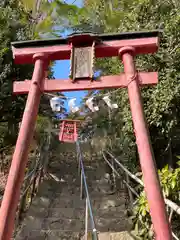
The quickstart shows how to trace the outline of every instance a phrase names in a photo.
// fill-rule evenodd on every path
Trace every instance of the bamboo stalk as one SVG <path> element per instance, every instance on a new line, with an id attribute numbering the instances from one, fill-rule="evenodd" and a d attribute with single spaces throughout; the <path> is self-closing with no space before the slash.
<path id="1" fill-rule="evenodd" d="M 120 177 L 120 175 L 111 163 L 108 161 L 103 152 L 102 153 L 102 154 L 104 158 L 104 159 L 110 167 L 111 167 L 114 172 L 114 174 L 115 172 L 117 176 Z M 123 180 L 123 181 L 126 185 L 128 189 L 128 192 L 130 190 L 131 191 L 138 197 L 139 197 L 138 193 L 126 182 L 128 181 Z M 133 201 L 132 202 L 133 204 Z"/>
<path id="2" fill-rule="evenodd" d="M 176 235 L 172 232 L 173 238 L 177 240 L 180 240 Z"/>
<path id="3" fill-rule="evenodd" d="M 123 181 L 126 185 L 128 189 L 128 193 L 130 201 L 131 206 L 132 206 L 134 201 L 132 193 L 133 193 L 138 197 L 139 196 L 135 190 L 129 185 L 130 180 L 129 179 L 129 175 L 126 173 L 125 172 L 126 178 L 126 182 L 125 180 Z"/>
<path id="4" fill-rule="evenodd" d="M 122 181 L 126 184 L 127 188 L 131 191 L 129 192 L 135 193 L 133 194 L 137 197 L 139 197 L 139 195 L 128 183 L 124 180 Z M 132 200 L 131 204 L 133 205 L 134 200 L 133 202 Z"/>
<path id="5" fill-rule="evenodd" d="M 172 209 L 171 209 L 169 217 L 169 222 L 171 222 L 174 210 Z"/>
<path id="6" fill-rule="evenodd" d="M 144 187 L 144 183 L 141 181 L 143 180 L 141 180 L 133 174 L 116 159 L 110 152 L 106 151 L 115 161 L 120 167 L 123 171 L 124 171 L 133 179 L 142 186 Z M 180 215 L 180 208 L 177 204 L 166 198 L 164 198 L 166 204 L 172 209 L 179 215 Z"/>
<path id="7" fill-rule="evenodd" d="M 141 181 L 143 180 L 141 180 L 133 174 L 125 167 L 124 168 L 123 164 L 120 163 L 110 152 L 106 151 L 115 161 L 120 167 L 124 172 L 125 172 L 133 179 L 141 185 L 144 186 L 143 182 Z"/>
<path id="8" fill-rule="evenodd" d="M 166 198 L 165 199 L 165 203 L 179 215 L 180 215 L 180 208 L 177 204 Z"/>

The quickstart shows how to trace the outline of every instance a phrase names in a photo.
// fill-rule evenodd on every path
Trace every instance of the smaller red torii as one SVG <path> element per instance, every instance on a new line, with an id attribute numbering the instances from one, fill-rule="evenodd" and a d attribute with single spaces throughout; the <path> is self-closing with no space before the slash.
<path id="1" fill-rule="evenodd" d="M 65 142 L 72 143 L 76 142 L 78 138 L 78 130 L 80 122 L 80 120 L 63 119 L 61 124 L 60 123 L 60 128 L 59 139 L 61 142 Z"/>

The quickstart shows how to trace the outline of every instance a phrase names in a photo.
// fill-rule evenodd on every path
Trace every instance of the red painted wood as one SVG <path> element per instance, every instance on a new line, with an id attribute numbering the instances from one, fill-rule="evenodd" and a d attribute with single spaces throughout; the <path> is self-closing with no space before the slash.
<path id="1" fill-rule="evenodd" d="M 96 58 L 110 57 L 114 56 L 118 56 L 118 51 L 123 47 L 127 46 L 131 46 L 135 48 L 136 52 L 136 54 L 143 54 L 154 53 L 157 51 L 159 42 L 159 38 L 157 37 L 150 37 L 148 38 L 133 39 L 123 40 L 105 41 L 101 44 L 96 46 L 95 50 L 95 54 Z M 33 63 L 33 55 L 36 53 L 43 53 L 49 56 L 49 60 L 61 60 L 70 59 L 70 55 L 71 49 L 70 45 L 66 44 L 68 45 L 51 46 L 45 47 L 37 47 L 21 48 L 17 48 L 13 47 L 12 49 L 15 62 L 15 63 L 20 64 L 24 64 Z"/>
<path id="2" fill-rule="evenodd" d="M 62 140 L 63 136 L 64 129 L 65 121 L 63 121 L 60 127 L 60 131 L 59 138 L 60 142 Z"/>
<path id="3" fill-rule="evenodd" d="M 18 203 L 19 202 L 20 192 L 24 177 L 26 164 L 27 164 L 29 148 L 32 139 L 39 107 L 41 92 L 39 87 L 43 82 L 45 78 L 47 64 L 42 55 L 34 55 L 35 61 L 35 65 L 31 83 L 31 88 L 29 92 L 20 128 L 19 134 L 17 140 L 16 147 L 13 156 L 6 186 L 1 206 L 0 211 L 0 240 L 10 240 L 12 236 Z"/>
<path id="4" fill-rule="evenodd" d="M 127 82 L 131 82 L 128 86 L 128 92 L 131 111 L 134 128 L 136 139 L 137 149 L 138 147 L 139 158 L 143 175 L 143 179 L 145 187 L 146 194 L 150 210 L 151 218 L 153 224 L 153 228 L 155 232 L 155 240 L 172 240 L 172 234 L 166 210 L 163 196 L 158 176 L 157 169 L 155 163 L 151 142 L 147 125 L 144 113 L 140 90 L 137 81 L 135 64 L 134 63 L 134 49 L 129 47 L 121 50 L 120 54 L 122 58 L 124 66 L 124 71 L 126 75 Z M 133 77 L 134 81 L 130 81 Z"/>
<path id="5" fill-rule="evenodd" d="M 126 80 L 125 74 L 123 72 L 121 75 L 109 76 L 103 76 L 98 80 L 92 82 L 87 80 L 80 80 L 73 83 L 70 79 L 64 80 L 58 79 L 60 80 L 46 80 L 44 85 L 44 89 L 42 89 L 42 91 L 47 92 L 55 92 L 72 91 L 85 90 L 113 88 L 123 88 L 127 87 L 128 83 Z M 158 73 L 156 72 L 141 72 L 143 73 L 138 73 L 138 78 L 140 86 L 141 85 L 154 85 L 158 83 Z M 25 94 L 29 92 L 31 82 L 30 80 L 26 80 L 24 81 L 15 81 L 13 85 L 13 93 L 18 94 Z"/>
<path id="6" fill-rule="evenodd" d="M 61 125 L 60 123 L 60 130 L 59 137 L 59 141 L 63 142 L 67 142 L 72 143 L 76 142 L 78 137 L 77 132 L 77 124 L 76 120 L 63 120 Z"/>

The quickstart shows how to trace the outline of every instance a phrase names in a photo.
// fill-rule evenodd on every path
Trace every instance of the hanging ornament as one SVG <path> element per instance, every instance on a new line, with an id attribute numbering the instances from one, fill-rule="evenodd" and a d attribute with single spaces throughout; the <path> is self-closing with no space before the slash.
<path id="1" fill-rule="evenodd" d="M 79 111 L 79 107 L 75 106 L 75 104 L 76 98 L 72 98 L 74 99 L 69 100 L 68 105 L 70 109 L 71 112 L 74 113 L 78 111 Z"/>
<path id="2" fill-rule="evenodd" d="M 103 98 L 104 102 L 108 105 L 108 107 L 112 109 L 117 108 L 118 108 L 118 105 L 115 103 L 111 103 L 111 101 L 109 97 L 110 96 L 104 96 Z"/>
<path id="3" fill-rule="evenodd" d="M 94 106 L 93 101 L 94 97 L 89 98 L 86 102 L 86 104 L 88 107 L 92 112 L 99 111 L 99 107 L 98 106 Z"/>
<path id="4" fill-rule="evenodd" d="M 61 105 L 59 97 L 52 97 L 54 98 L 50 99 L 50 104 L 52 111 L 56 112 L 60 112 L 61 110 Z"/>

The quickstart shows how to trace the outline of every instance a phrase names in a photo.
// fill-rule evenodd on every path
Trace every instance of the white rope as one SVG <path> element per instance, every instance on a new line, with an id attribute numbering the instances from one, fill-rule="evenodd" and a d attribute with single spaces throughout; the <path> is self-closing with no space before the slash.
<path id="1" fill-rule="evenodd" d="M 115 103 L 111 103 L 111 101 L 108 95 L 104 96 L 103 99 L 104 101 L 110 109 L 118 108 L 118 105 Z"/>
<path id="2" fill-rule="evenodd" d="M 71 112 L 74 113 L 79 111 L 79 107 L 75 106 L 75 104 L 76 98 L 72 98 L 74 99 L 69 100 L 68 105 L 70 109 Z"/>
<path id="3" fill-rule="evenodd" d="M 93 97 L 89 98 L 88 97 L 88 101 L 87 99 L 86 104 L 88 107 L 92 112 L 99 111 L 99 107 L 98 106 L 94 106 L 93 99 L 95 98 Z"/>
<path id="4" fill-rule="evenodd" d="M 47 93 L 43 93 L 48 96 L 55 97 L 65 100 L 76 98 L 75 96 L 70 97 L 64 96 L 59 96 L 55 94 Z M 116 89 L 110 92 L 106 93 L 97 93 L 98 97 L 107 96 L 107 95 L 111 95 L 120 90 L 120 88 L 119 88 L 117 89 Z M 81 99 L 87 99 L 90 97 L 84 97 Z"/>
<path id="5" fill-rule="evenodd" d="M 61 106 L 60 99 L 58 97 L 54 97 L 50 99 L 50 105 L 52 109 L 52 111 L 56 112 L 60 112 L 61 110 Z"/>

